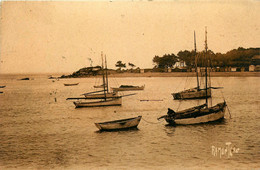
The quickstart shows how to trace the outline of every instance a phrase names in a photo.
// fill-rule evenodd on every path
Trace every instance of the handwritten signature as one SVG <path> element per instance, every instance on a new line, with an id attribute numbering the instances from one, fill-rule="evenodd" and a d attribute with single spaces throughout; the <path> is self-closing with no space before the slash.
<path id="1" fill-rule="evenodd" d="M 219 156 L 220 158 L 225 155 L 227 155 L 228 158 L 232 157 L 234 153 L 238 153 L 240 149 L 232 146 L 231 144 L 233 143 L 230 142 L 226 142 L 226 146 L 225 147 L 221 147 L 211 146 L 212 151 L 212 155 L 215 156 Z"/>

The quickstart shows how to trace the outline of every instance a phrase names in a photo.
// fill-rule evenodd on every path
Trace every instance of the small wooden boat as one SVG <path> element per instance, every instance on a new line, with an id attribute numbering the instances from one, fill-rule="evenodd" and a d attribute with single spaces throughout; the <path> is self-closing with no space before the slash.
<path id="1" fill-rule="evenodd" d="M 64 82 L 64 86 L 75 86 L 79 84 L 79 83 L 66 84 Z"/>
<path id="2" fill-rule="evenodd" d="M 0 88 L 5 88 L 7 86 L 0 86 Z"/>
<path id="3" fill-rule="evenodd" d="M 0 93 L 3 93 L 3 91 L 0 91 Z"/>
<path id="4" fill-rule="evenodd" d="M 140 90 L 144 90 L 145 85 L 141 86 L 137 86 L 127 85 L 122 85 L 118 88 L 110 88 L 114 91 L 131 91 Z"/>
<path id="5" fill-rule="evenodd" d="M 76 108 L 85 107 L 97 107 L 112 106 L 121 106 L 122 104 L 122 98 L 120 97 L 116 97 L 118 98 L 105 98 L 104 100 L 100 101 L 89 102 L 81 101 L 77 101 L 73 102 L 76 107 Z"/>
<path id="6" fill-rule="evenodd" d="M 138 124 L 139 124 L 142 117 L 143 116 L 139 116 L 137 117 L 131 118 L 118 120 L 105 122 L 99 123 L 95 123 L 96 127 L 100 130 L 109 131 L 116 130 L 120 130 L 133 128 L 137 128 Z"/>

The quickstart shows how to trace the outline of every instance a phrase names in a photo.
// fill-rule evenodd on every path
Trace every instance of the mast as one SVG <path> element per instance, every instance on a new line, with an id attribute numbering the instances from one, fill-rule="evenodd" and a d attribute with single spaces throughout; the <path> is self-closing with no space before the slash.
<path id="1" fill-rule="evenodd" d="M 106 86 L 107 90 L 106 88 L 107 94 L 109 90 L 108 89 L 108 76 L 107 69 L 107 65 L 106 54 L 105 56 L 105 62 L 106 76 Z"/>
<path id="2" fill-rule="evenodd" d="M 207 91 L 208 87 L 207 86 L 207 48 L 208 50 L 207 41 L 207 27 L 205 27 L 205 83 L 206 97 L 206 106 L 208 109 L 208 101 L 207 94 L 208 96 Z"/>
<path id="3" fill-rule="evenodd" d="M 197 59 L 196 46 L 196 35 L 194 30 L 194 43 L 195 57 L 195 68 L 197 80 L 197 90 L 199 91 L 200 88 L 199 83 L 198 71 L 197 64 Z"/>
<path id="4" fill-rule="evenodd" d="M 102 72 L 103 82 L 104 94 L 104 98 L 106 102 L 106 88 L 105 90 L 106 86 L 105 88 L 106 84 L 105 79 L 104 70 L 103 57 L 103 52 L 101 52 L 102 64 Z"/>

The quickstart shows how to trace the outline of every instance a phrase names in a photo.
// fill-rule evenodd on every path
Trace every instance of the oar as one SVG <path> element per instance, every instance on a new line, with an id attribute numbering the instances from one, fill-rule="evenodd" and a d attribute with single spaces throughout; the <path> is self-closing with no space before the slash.
<path id="1" fill-rule="evenodd" d="M 206 89 L 223 89 L 225 87 L 209 87 Z M 199 89 L 202 90 L 206 90 L 204 87 L 203 89 Z"/>
<path id="2" fill-rule="evenodd" d="M 156 119 L 159 120 L 168 116 L 169 115 L 164 115 L 158 118 Z"/>
<path id="3" fill-rule="evenodd" d="M 212 89 L 223 89 L 225 87 L 209 87 Z"/>
<path id="4" fill-rule="evenodd" d="M 74 98 L 68 98 L 65 100 L 69 100 L 82 99 L 88 99 L 84 97 L 76 97 Z"/>

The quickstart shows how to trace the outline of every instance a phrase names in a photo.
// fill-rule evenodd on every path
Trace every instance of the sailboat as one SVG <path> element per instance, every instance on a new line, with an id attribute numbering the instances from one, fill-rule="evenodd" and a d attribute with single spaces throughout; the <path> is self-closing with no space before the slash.
<path id="1" fill-rule="evenodd" d="M 171 125 L 184 125 L 195 124 L 212 122 L 224 119 L 224 116 L 227 105 L 225 101 L 217 104 L 211 107 L 208 106 L 208 99 L 206 96 L 206 100 L 205 104 L 200 105 L 176 112 L 173 110 L 169 108 L 168 109 L 167 115 L 162 116 L 158 118 L 158 120 L 162 118 Z M 207 63 L 206 61 L 205 72 L 205 82 L 206 90 L 208 87 L 208 72 Z M 205 32 L 205 59 L 207 62 L 207 29 Z M 207 96 L 207 91 L 206 92 L 205 90 L 206 94 Z"/>
<path id="2" fill-rule="evenodd" d="M 104 86 L 103 85 L 103 90 L 99 91 L 91 92 L 83 94 L 86 97 L 82 98 L 76 98 L 79 99 L 85 99 L 73 102 L 76 107 L 76 108 L 81 107 L 92 107 L 109 106 L 121 106 L 122 102 L 122 100 L 121 96 L 119 96 L 118 97 L 117 92 L 109 92 L 108 87 L 108 80 L 107 67 L 106 56 L 105 59 L 105 63 L 106 71 L 104 71 L 103 58 L 103 53 L 101 53 L 102 61 L 102 78 Z M 88 102 L 84 101 L 87 99 L 100 99 L 102 100 Z M 74 98 L 67 98 L 70 99 L 76 99 Z"/>
<path id="3" fill-rule="evenodd" d="M 195 67 L 197 82 L 197 87 L 189 89 L 175 93 L 172 93 L 172 95 L 175 100 L 192 99 L 202 99 L 211 97 L 211 88 L 205 88 L 205 89 L 200 87 L 199 77 L 197 64 L 198 56 L 196 53 L 196 39 L 195 30 L 194 32 L 194 38 L 195 56 Z"/>

